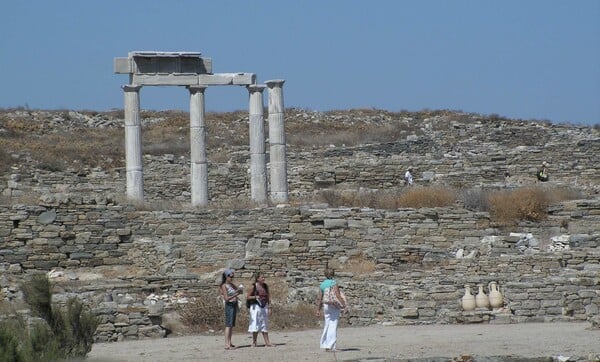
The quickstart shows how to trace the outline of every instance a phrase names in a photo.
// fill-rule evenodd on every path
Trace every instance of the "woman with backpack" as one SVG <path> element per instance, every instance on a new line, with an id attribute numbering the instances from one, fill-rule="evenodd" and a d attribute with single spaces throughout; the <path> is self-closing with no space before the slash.
<path id="1" fill-rule="evenodd" d="M 273 311 L 270 307 L 270 296 L 268 286 L 265 282 L 265 276 L 260 272 L 255 272 L 255 281 L 247 294 L 247 306 L 249 309 L 249 325 L 248 332 L 252 332 L 252 347 L 256 347 L 258 332 L 262 333 L 266 348 L 267 347 L 274 347 L 274 345 L 270 343 L 268 332 L 268 320 Z"/>
<path id="2" fill-rule="evenodd" d="M 324 274 L 326 279 L 320 284 L 317 299 L 317 307 L 316 316 L 320 317 L 322 307 L 324 318 L 324 327 L 320 342 L 320 348 L 324 348 L 327 352 L 336 352 L 337 328 L 340 316 L 343 310 L 347 308 L 346 298 L 341 292 L 336 282 L 333 278 L 335 273 L 333 269 L 326 268 Z"/>

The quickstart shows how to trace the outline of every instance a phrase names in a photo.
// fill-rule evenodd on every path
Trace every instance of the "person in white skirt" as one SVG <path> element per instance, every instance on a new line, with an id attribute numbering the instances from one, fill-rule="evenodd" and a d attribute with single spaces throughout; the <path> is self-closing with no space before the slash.
<path id="1" fill-rule="evenodd" d="M 343 310 L 347 308 L 346 300 L 342 295 L 337 283 L 333 278 L 335 273 L 333 269 L 325 269 L 325 280 L 320 284 L 317 299 L 317 309 L 316 313 L 317 317 L 320 317 L 322 307 L 324 318 L 324 327 L 320 342 L 320 348 L 322 348 L 329 352 L 336 352 L 337 334 L 337 328 L 340 316 Z M 329 295 L 330 291 L 330 288 L 335 294 L 337 301 L 342 304 L 337 305 L 331 301 L 326 300 L 325 296 Z"/>
<path id="2" fill-rule="evenodd" d="M 268 322 L 269 318 L 272 313 L 270 296 L 268 286 L 265 282 L 265 276 L 260 272 L 255 272 L 255 281 L 247 294 L 247 305 L 249 309 L 249 325 L 248 332 L 252 333 L 252 347 L 257 347 L 257 337 L 259 332 L 262 333 L 266 348 L 275 346 L 270 342 L 268 332 Z"/>

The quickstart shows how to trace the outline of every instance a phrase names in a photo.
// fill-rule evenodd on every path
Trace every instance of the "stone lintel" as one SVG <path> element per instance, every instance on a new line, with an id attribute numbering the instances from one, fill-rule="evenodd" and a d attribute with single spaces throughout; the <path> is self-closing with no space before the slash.
<path id="1" fill-rule="evenodd" d="M 136 85 L 145 86 L 143 85 L 156 86 L 183 86 L 198 85 L 198 74 L 183 74 L 179 73 L 177 74 L 159 74 L 155 75 L 139 74 L 133 74 L 131 83 Z"/>
<path id="2" fill-rule="evenodd" d="M 256 75 L 253 73 L 218 73 L 214 74 L 199 74 L 199 84 L 204 85 L 250 85 L 256 83 Z"/>

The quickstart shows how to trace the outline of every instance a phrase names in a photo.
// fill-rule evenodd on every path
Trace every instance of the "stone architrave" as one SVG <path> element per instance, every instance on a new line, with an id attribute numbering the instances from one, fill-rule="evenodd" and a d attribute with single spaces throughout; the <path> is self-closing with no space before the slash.
<path id="1" fill-rule="evenodd" d="M 251 200 L 264 205 L 267 201 L 267 182 L 266 165 L 265 142 L 264 132 L 263 97 L 264 85 L 248 85 L 249 96 L 249 131 L 250 153 L 250 162 Z"/>
<path id="2" fill-rule="evenodd" d="M 139 91 L 142 86 L 128 85 L 123 85 L 124 92 L 125 134 L 126 158 L 126 191 L 128 199 L 141 202 L 144 198 L 143 181 L 142 144 Z"/>
<path id="3" fill-rule="evenodd" d="M 282 88 L 285 80 L 270 80 L 265 82 L 268 88 L 268 112 L 270 151 L 270 162 L 271 200 L 277 204 L 286 203 L 288 199 L 287 170 L 286 161 L 286 142 L 285 133 L 284 110 L 283 93 Z"/>
<path id="4" fill-rule="evenodd" d="M 208 204 L 208 166 L 206 150 L 205 101 L 204 93 L 207 86 L 237 85 L 249 87 L 250 146 L 251 196 L 254 201 L 267 204 L 267 180 L 264 132 L 263 99 L 264 85 L 256 85 L 256 75 L 252 73 L 212 73 L 212 59 L 201 57 L 201 53 L 193 52 L 134 51 L 128 53 L 128 58 L 114 58 L 114 72 L 118 74 L 128 74 L 130 84 L 123 87 L 125 94 L 125 128 L 127 184 L 127 196 L 128 200 L 143 201 L 143 180 L 141 127 L 139 90 L 144 86 L 187 86 L 190 93 L 190 131 L 191 153 L 190 169 L 192 205 L 201 206 Z M 282 88 L 283 80 L 269 81 L 269 119 L 271 139 L 271 155 L 272 199 L 279 203 L 287 202 L 287 180 Z"/>
<path id="5" fill-rule="evenodd" d="M 193 206 L 204 206 L 208 204 L 208 169 L 206 151 L 206 136 L 205 113 L 205 96 L 204 92 L 207 86 L 189 86 L 188 89 L 190 93 L 190 167 L 191 189 L 191 202 Z"/>

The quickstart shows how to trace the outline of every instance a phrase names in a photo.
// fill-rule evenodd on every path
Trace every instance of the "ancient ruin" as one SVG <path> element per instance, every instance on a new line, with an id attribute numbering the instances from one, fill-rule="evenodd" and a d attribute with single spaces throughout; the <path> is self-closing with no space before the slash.
<path id="1" fill-rule="evenodd" d="M 286 292 L 275 301 L 280 306 L 312 305 L 325 265 L 335 267 L 338 279 L 353 306 L 347 318 L 349 325 L 461 323 L 589 322 L 593 326 L 600 327 L 600 168 L 600 128 L 531 121 L 506 120 L 465 113 L 396 113 L 378 110 L 318 112 L 286 108 L 286 126 L 306 131 L 358 129 L 364 134 L 376 129 L 399 130 L 392 139 L 360 141 L 352 145 L 331 147 L 331 142 L 318 142 L 316 135 L 307 142 L 288 133 L 287 150 L 290 195 L 308 202 L 261 208 L 139 208 L 116 197 L 125 194 L 126 170 L 97 167 L 66 168 L 62 171 L 42 169 L 24 152 L 9 158 L 13 164 L 1 177 L 2 194 L 8 201 L 0 206 L 0 298 L 11 303 L 21 302 L 20 282 L 34 273 L 47 273 L 60 289 L 59 301 L 74 294 L 86 301 L 103 320 L 96 333 L 97 342 L 162 337 L 170 333 L 169 321 L 178 305 L 194 299 L 213 296 L 223 268 L 235 268 L 239 279 L 249 280 L 256 269 L 264 272 L 273 283 L 285 287 Z M 374 208 L 351 205 L 336 207 L 308 198 L 320 191 L 336 189 L 353 193 L 375 190 L 402 191 L 402 179 L 407 165 L 414 166 L 415 187 L 437 186 L 465 190 L 506 190 L 536 186 L 535 169 L 544 161 L 550 162 L 551 179 L 541 187 L 571 187 L 580 192 L 578 198 L 550 204 L 546 218 L 537 222 L 525 220 L 509 226 L 496 223 L 487 211 L 471 210 L 461 203 L 446 207 L 400 208 Z M 187 205 L 190 155 L 146 154 L 148 183 L 146 198 L 153 201 L 168 198 Z M 34 126 L 72 132 L 80 128 L 110 128 L 120 132 L 124 120 L 120 114 L 70 112 L 14 111 L 2 116 L 27 130 Z M 208 164 L 216 198 L 237 200 L 248 194 L 248 146 L 237 144 L 227 148 L 229 159 Z M 465 285 L 484 285 L 489 296 L 492 282 L 496 283 L 504 299 L 502 308 L 479 308 L 466 312 L 461 305 Z M 236 134 L 246 127 L 245 118 L 237 121 L 218 124 Z M 255 86 L 249 85 L 250 99 L 254 99 Z M 27 204 L 27 195 L 38 195 Z"/>
<path id="2" fill-rule="evenodd" d="M 249 92 L 250 134 L 250 148 L 251 160 L 250 165 L 251 199 L 263 205 L 267 202 L 267 170 L 263 113 L 263 91 L 266 86 L 256 84 L 256 75 L 252 73 L 212 73 L 212 59 L 203 57 L 197 52 L 176 52 L 134 51 L 129 53 L 127 58 L 114 58 L 114 73 L 129 75 L 129 84 L 123 86 L 124 93 L 127 196 L 131 201 L 144 201 L 144 193 L 142 151 L 142 132 L 140 112 L 140 91 L 143 86 L 186 86 L 190 93 L 190 155 L 191 201 L 193 206 L 206 206 L 209 201 L 208 178 L 208 159 L 206 149 L 205 91 L 208 86 L 229 85 L 246 86 Z M 264 82 L 269 89 L 269 131 L 271 167 L 271 200 L 276 203 L 283 203 L 287 201 L 287 181 L 283 95 L 282 90 L 284 80 L 272 80 Z"/>

